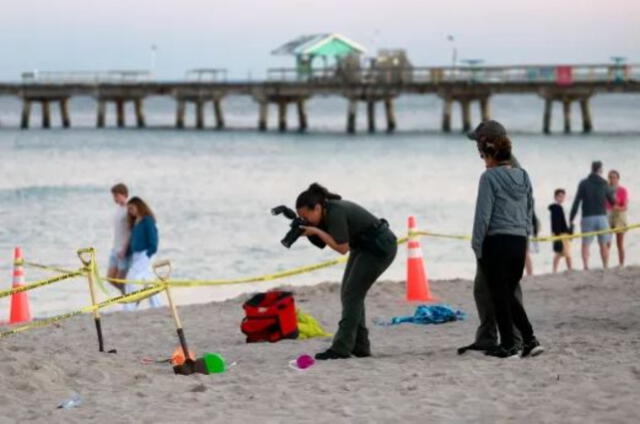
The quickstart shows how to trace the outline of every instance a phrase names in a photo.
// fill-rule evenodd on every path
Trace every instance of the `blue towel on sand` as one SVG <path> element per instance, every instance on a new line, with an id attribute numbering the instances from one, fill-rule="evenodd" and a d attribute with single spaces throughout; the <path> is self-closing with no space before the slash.
<path id="1" fill-rule="evenodd" d="M 462 311 L 453 309 L 449 306 L 444 304 L 439 304 L 435 305 L 421 305 L 417 307 L 413 316 L 394 317 L 388 322 L 375 322 L 379 325 L 395 325 L 403 323 L 426 324 L 438 324 L 466 319 L 466 314 Z"/>

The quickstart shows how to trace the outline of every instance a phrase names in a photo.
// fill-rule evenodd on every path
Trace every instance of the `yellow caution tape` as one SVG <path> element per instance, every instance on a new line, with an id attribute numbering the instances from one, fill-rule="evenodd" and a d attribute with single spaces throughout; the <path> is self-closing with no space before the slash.
<path id="1" fill-rule="evenodd" d="M 58 267 L 45 265 L 33 262 L 23 260 L 19 260 L 14 262 L 15 265 L 22 265 L 34 268 L 51 271 L 57 273 L 66 274 L 74 272 L 74 271 Z"/>
<path id="2" fill-rule="evenodd" d="M 12 335 L 31 329 L 47 326 L 62 320 L 86 313 L 90 313 L 97 309 L 101 309 L 117 303 L 125 303 L 139 301 L 164 290 L 166 286 L 162 285 L 157 285 L 152 287 L 139 290 L 131 293 L 106 300 L 95 305 L 88 306 L 78 310 L 59 315 L 49 318 L 32 322 L 0 333 L 0 339 Z"/>
<path id="3" fill-rule="evenodd" d="M 14 294 L 30 290 L 41 287 L 61 281 L 79 276 L 84 275 L 85 271 L 83 270 L 76 271 L 54 277 L 47 279 L 38 281 L 22 286 L 17 287 L 10 289 L 0 291 L 0 298 L 6 297 Z"/>

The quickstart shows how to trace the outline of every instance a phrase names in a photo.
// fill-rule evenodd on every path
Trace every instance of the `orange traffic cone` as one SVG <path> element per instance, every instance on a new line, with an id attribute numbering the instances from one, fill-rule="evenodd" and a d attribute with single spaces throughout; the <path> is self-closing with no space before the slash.
<path id="1" fill-rule="evenodd" d="M 21 292 L 12 294 L 10 310 L 10 316 L 9 323 L 11 324 L 23 322 L 31 320 L 30 310 L 27 292 Z M 15 247 L 14 254 L 13 287 L 14 288 L 20 287 L 24 285 L 25 276 L 22 261 L 22 251 L 20 247 Z"/>
<path id="2" fill-rule="evenodd" d="M 407 271 L 406 292 L 406 299 L 410 302 L 425 302 L 436 301 L 437 299 L 433 297 L 430 291 L 427 275 L 425 269 L 422 250 L 421 247 L 419 237 L 410 235 L 408 243 Z M 408 219 L 408 228 L 410 234 L 417 231 L 417 227 L 415 217 L 411 216 Z"/>

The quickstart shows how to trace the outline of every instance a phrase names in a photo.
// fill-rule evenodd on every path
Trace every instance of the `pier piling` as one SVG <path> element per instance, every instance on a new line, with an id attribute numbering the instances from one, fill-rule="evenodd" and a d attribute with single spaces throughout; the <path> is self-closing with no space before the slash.
<path id="1" fill-rule="evenodd" d="M 279 121 L 278 127 L 279 131 L 284 132 L 287 130 L 287 102 L 281 99 L 278 103 L 278 123 Z"/>
<path id="2" fill-rule="evenodd" d="M 195 102 L 196 125 L 197 130 L 198 129 L 203 129 L 204 127 L 204 104 L 203 100 L 199 99 L 198 98 Z"/>
<path id="3" fill-rule="evenodd" d="M 221 99 L 214 99 L 213 102 L 214 112 L 216 124 L 216 128 L 219 129 L 223 129 L 225 125 L 224 117 L 221 103 Z"/>
<path id="4" fill-rule="evenodd" d="M 481 119 L 483 122 L 491 119 L 490 115 L 490 108 L 489 97 L 487 96 L 488 97 L 483 97 L 479 99 L 480 107 Z"/>
<path id="5" fill-rule="evenodd" d="M 545 101 L 543 118 L 543 133 L 546 134 L 550 134 L 551 132 L 550 126 L 551 124 L 552 110 L 553 102 L 552 104 L 552 99 L 548 98 L 545 98 L 544 101 Z"/>
<path id="6" fill-rule="evenodd" d="M 372 133 L 376 131 L 376 121 L 375 123 L 376 115 L 376 105 L 374 100 L 368 100 L 367 103 L 367 110 L 368 126 L 368 130 L 371 134 Z"/>
<path id="7" fill-rule="evenodd" d="M 582 114 L 583 130 L 584 133 L 589 133 L 592 131 L 593 127 L 590 107 L 589 98 L 584 98 L 580 100 L 581 114 Z"/>
<path id="8" fill-rule="evenodd" d="M 385 110 L 387 122 L 387 132 L 391 132 L 395 131 L 396 127 L 396 122 L 394 106 L 393 100 L 392 98 L 388 98 L 384 100 Z"/>
<path id="9" fill-rule="evenodd" d="M 49 100 L 46 100 L 46 99 L 41 101 L 42 119 L 42 128 L 49 129 L 51 124 L 50 109 L 50 105 Z"/>
<path id="10" fill-rule="evenodd" d="M 564 127 L 564 133 L 567 134 L 571 133 L 571 100 L 569 99 L 564 99 L 563 101 L 563 105 Z"/>
<path id="11" fill-rule="evenodd" d="M 357 100 L 353 99 L 349 99 L 347 117 L 347 132 L 350 134 L 354 134 L 356 131 L 357 104 Z"/>
<path id="12" fill-rule="evenodd" d="M 61 115 L 61 120 L 63 128 L 69 128 L 71 124 L 68 106 L 69 100 L 68 98 L 62 98 L 59 102 L 60 111 Z"/>
<path id="13" fill-rule="evenodd" d="M 259 131 L 265 131 L 267 130 L 268 118 L 268 103 L 265 101 L 260 101 L 259 106 L 259 116 L 258 127 Z"/>
<path id="14" fill-rule="evenodd" d="M 471 129 L 471 119 L 470 100 L 464 99 L 460 101 L 462 117 L 462 132 L 465 133 L 469 132 Z"/>
<path id="15" fill-rule="evenodd" d="M 442 131 L 446 133 L 451 133 L 451 120 L 452 112 L 453 98 L 445 97 L 443 103 L 442 126 Z"/>
<path id="16" fill-rule="evenodd" d="M 297 107 L 299 126 L 299 130 L 300 132 L 304 132 L 307 130 L 308 126 L 305 100 L 304 99 L 300 99 L 296 101 Z"/>
<path id="17" fill-rule="evenodd" d="M 186 101 L 183 99 L 178 99 L 177 101 L 176 114 L 176 128 L 181 129 L 183 129 L 185 125 L 185 119 Z"/>
<path id="18" fill-rule="evenodd" d="M 27 99 L 23 99 L 23 106 L 21 118 L 21 128 L 24 129 L 28 129 L 29 127 L 30 116 L 31 108 L 31 101 Z"/>
<path id="19" fill-rule="evenodd" d="M 121 128 L 125 127 L 125 101 L 122 99 L 118 99 L 115 101 L 116 105 L 116 113 L 117 125 L 120 129 Z"/>
<path id="20" fill-rule="evenodd" d="M 138 128 L 144 128 L 146 124 L 145 122 L 145 118 L 143 108 L 143 101 L 140 97 L 134 100 L 135 113 L 136 117 L 136 123 Z"/>

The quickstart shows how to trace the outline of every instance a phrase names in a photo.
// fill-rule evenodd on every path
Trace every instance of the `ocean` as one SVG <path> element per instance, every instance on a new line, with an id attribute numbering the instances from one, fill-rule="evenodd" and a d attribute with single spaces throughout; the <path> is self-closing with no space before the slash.
<path id="1" fill-rule="evenodd" d="M 13 246 L 22 246 L 27 260 L 73 268 L 81 265 L 75 253 L 78 248 L 95 246 L 101 271 L 105 274 L 112 236 L 113 206 L 109 189 L 115 182 L 125 182 L 134 194 L 146 200 L 157 215 L 161 246 L 157 257 L 172 260 L 175 278 L 214 279 L 261 275 L 334 258 L 337 253 L 319 250 L 302 239 L 288 251 L 279 243 L 289 227 L 285 218 L 271 216 L 270 209 L 282 203 L 292 206 L 298 193 L 315 180 L 387 219 L 398 236 L 406 233 L 407 216 L 416 215 L 420 228 L 439 233 L 470 234 L 478 179 L 484 168 L 473 143 L 460 133 L 459 110 L 454 110 L 454 133 L 439 133 L 441 102 L 433 96 L 407 96 L 397 101 L 398 132 L 385 134 L 382 107 L 378 107 L 378 134 L 365 133 L 365 109 L 360 105 L 357 136 L 344 134 L 347 102 L 336 98 L 314 98 L 308 105 L 310 131 L 305 134 L 275 132 L 276 108 L 270 109 L 270 132 L 256 132 L 258 105 L 248 99 L 234 98 L 224 102 L 228 131 L 213 130 L 213 110 L 207 109 L 206 130 L 173 130 L 175 103 L 165 98 L 150 98 L 145 105 L 148 129 L 95 129 L 95 102 L 82 97 L 71 102 L 72 129 L 39 130 L 39 107 L 33 107 L 32 130 L 18 130 L 20 103 L 16 99 L 0 98 L 0 275 L 4 275 L 4 287 L 10 287 Z M 543 101 L 533 96 L 498 96 L 491 100 L 493 117 L 503 122 L 510 132 L 516 155 L 531 176 L 535 188 L 536 210 L 542 224 L 542 234 L 549 234 L 548 206 L 557 187 L 567 188 L 567 215 L 579 180 L 588 174 L 591 160 L 602 160 L 606 170 L 617 169 L 630 194 L 629 223 L 640 222 L 640 211 L 634 200 L 640 186 L 640 123 L 638 119 L 640 95 L 603 95 L 592 98 L 595 133 L 583 135 L 577 106 L 573 111 L 574 134 L 562 135 L 561 107 L 554 105 L 553 136 L 541 135 Z M 428 277 L 440 279 L 472 278 L 476 264 L 468 241 L 422 238 Z M 298 285 L 341 280 L 341 265 L 274 282 L 249 285 L 175 289 L 180 304 L 218 300 L 284 283 Z M 29 292 L 32 310 L 35 316 L 48 316 L 88 305 L 89 297 L 86 281 L 75 279 Z M 544 243 L 533 257 L 535 273 L 551 272 L 552 245 Z M 640 230 L 627 234 L 628 264 L 640 263 Z M 403 248 L 383 279 L 404 279 L 405 257 Z M 27 268 L 27 282 L 51 275 Z M 9 300 L 0 299 L 0 321 L 5 318 Z M 580 266 L 578 242 L 573 243 L 574 264 Z M 600 266 L 595 245 L 592 251 L 592 266 Z M 293 108 L 289 113 L 291 129 L 297 125 Z M 115 116 L 110 108 L 107 125 L 114 126 Z M 60 126 L 57 111 L 54 106 L 53 126 Z M 479 121 L 478 107 L 474 104 L 474 123 Z M 193 126 L 193 112 L 189 110 L 187 125 Z M 130 110 L 128 124 L 135 124 Z"/>

